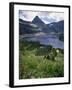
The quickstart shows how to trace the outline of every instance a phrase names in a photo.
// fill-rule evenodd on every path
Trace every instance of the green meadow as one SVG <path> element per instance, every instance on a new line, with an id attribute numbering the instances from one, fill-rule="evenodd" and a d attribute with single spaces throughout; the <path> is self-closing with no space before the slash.
<path id="1" fill-rule="evenodd" d="M 31 42 L 20 39 L 19 42 L 19 79 L 25 79 L 40 78 L 44 78 L 59 77 L 63 77 L 64 75 L 64 52 L 63 50 L 58 48 L 58 49 L 53 48 L 51 45 L 42 45 L 38 42 L 32 42 L 31 40 Z"/>

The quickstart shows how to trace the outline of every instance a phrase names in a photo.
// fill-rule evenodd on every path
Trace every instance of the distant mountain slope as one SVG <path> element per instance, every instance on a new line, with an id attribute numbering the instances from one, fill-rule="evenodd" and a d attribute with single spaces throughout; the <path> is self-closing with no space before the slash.
<path id="1" fill-rule="evenodd" d="M 33 23 L 40 27 L 40 28 L 44 26 L 46 24 L 37 16 L 33 19 L 32 23 Z"/>
<path id="2" fill-rule="evenodd" d="M 64 32 L 64 20 L 62 20 L 62 21 L 50 23 L 51 24 L 46 24 L 42 29 L 43 32 L 48 33 L 59 33 L 63 34 Z"/>
<path id="3" fill-rule="evenodd" d="M 49 33 L 57 33 L 64 34 L 64 20 L 58 22 L 54 22 L 49 24 L 45 24 L 37 15 L 33 20 L 32 22 L 28 21 L 25 21 L 21 19 L 19 19 L 19 30 L 20 34 L 19 32 L 20 35 L 24 34 L 28 34 L 40 32 Z"/>
<path id="4" fill-rule="evenodd" d="M 24 34 L 28 34 L 35 33 L 41 30 L 40 29 L 37 25 L 36 25 L 31 22 L 22 20 L 23 19 L 19 19 L 19 33 L 20 35 Z"/>
<path id="5" fill-rule="evenodd" d="M 64 33 L 64 20 L 62 20 L 62 21 L 50 23 L 51 24 L 47 24 L 48 29 L 52 31 L 50 32 L 54 31 L 52 32 L 60 33 Z"/>

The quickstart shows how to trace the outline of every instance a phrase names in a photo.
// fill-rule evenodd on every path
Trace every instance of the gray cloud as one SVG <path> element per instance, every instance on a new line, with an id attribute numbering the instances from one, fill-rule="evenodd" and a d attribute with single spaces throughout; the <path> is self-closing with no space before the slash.
<path id="1" fill-rule="evenodd" d="M 39 16 L 40 19 L 46 23 L 56 22 L 64 19 L 64 13 L 53 12 L 41 11 L 42 12 L 38 11 L 29 11 L 19 10 L 19 18 L 21 18 L 28 21 L 32 21 L 33 20 L 35 16 Z"/>

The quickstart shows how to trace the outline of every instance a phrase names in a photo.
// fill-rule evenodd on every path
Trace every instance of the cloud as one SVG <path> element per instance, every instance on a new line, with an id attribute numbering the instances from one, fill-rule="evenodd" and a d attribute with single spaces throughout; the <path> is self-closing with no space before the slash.
<path id="1" fill-rule="evenodd" d="M 60 13 L 54 12 L 56 13 L 50 13 L 49 17 L 54 19 L 58 21 L 65 19 L 64 18 L 64 13 Z"/>
<path id="2" fill-rule="evenodd" d="M 38 15 L 38 12 L 32 11 L 26 11 L 20 10 L 19 12 L 19 16 L 20 18 L 25 20 L 28 21 L 32 21 L 35 16 Z"/>
<path id="3" fill-rule="evenodd" d="M 28 11 L 20 10 L 19 13 L 19 18 L 20 18 L 27 21 L 31 21 L 36 17 L 34 16 L 39 16 L 39 18 L 47 24 L 47 23 L 56 22 L 63 20 L 64 20 L 64 13 L 56 12 L 49 12 L 41 11 L 43 12 L 37 11 Z"/>
<path id="4" fill-rule="evenodd" d="M 43 17 L 41 18 L 43 22 L 44 21 L 46 23 L 56 22 L 56 19 L 47 17 Z"/>
<path id="5" fill-rule="evenodd" d="M 63 20 L 64 20 L 64 13 L 54 12 L 41 12 L 40 14 L 40 18 L 46 23 L 57 22 Z"/>

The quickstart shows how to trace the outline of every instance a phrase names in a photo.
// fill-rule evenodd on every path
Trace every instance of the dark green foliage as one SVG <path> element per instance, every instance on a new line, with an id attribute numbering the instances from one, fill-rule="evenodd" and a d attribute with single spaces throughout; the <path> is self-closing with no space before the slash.
<path id="1" fill-rule="evenodd" d="M 48 46 L 40 46 L 37 50 L 35 55 L 39 56 L 46 55 L 52 50 L 52 46 L 50 45 L 46 45 Z"/>
<path id="2" fill-rule="evenodd" d="M 63 55 L 64 54 L 64 50 L 61 49 L 60 51 Z"/>
<path id="3" fill-rule="evenodd" d="M 47 45 L 46 48 L 48 51 L 49 53 L 52 49 L 52 46 L 51 45 Z"/>
<path id="4" fill-rule="evenodd" d="M 59 40 L 64 41 L 64 34 L 62 34 L 59 36 Z"/>
<path id="5" fill-rule="evenodd" d="M 46 53 L 48 54 L 43 57 L 50 60 L 55 60 L 55 58 L 57 55 L 56 49 L 52 48 L 49 50 L 49 53 Z"/>
<path id="6" fill-rule="evenodd" d="M 46 58 L 50 60 L 54 60 L 54 55 L 50 53 L 49 56 L 48 54 Z"/>

